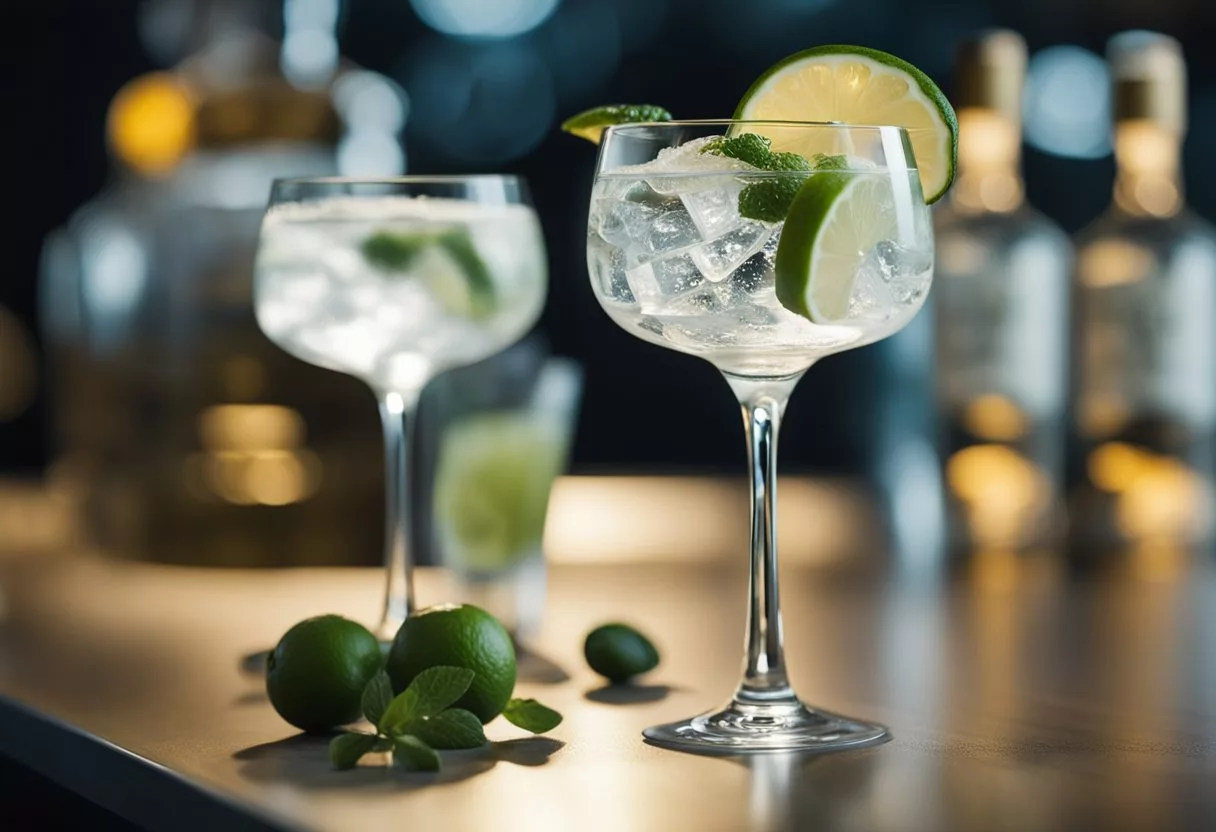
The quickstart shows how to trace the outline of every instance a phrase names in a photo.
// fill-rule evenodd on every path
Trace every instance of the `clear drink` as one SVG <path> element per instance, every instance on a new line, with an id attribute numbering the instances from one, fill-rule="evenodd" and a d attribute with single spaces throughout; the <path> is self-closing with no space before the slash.
<path id="1" fill-rule="evenodd" d="M 543 238 L 523 180 L 502 174 L 371 179 L 333 178 L 278 180 L 263 222 L 255 270 L 255 311 L 261 328 L 272 341 L 304 361 L 357 377 L 369 384 L 378 399 L 386 457 L 385 601 L 376 635 L 390 642 L 414 606 L 409 540 L 409 436 L 421 391 L 428 381 L 441 372 L 488 358 L 524 335 L 540 315 L 546 294 L 547 271 Z"/>
<path id="2" fill-rule="evenodd" d="M 605 129 L 588 217 L 588 266 L 595 297 L 611 318 L 632 335 L 664 347 L 704 358 L 720 369 L 742 407 L 749 450 L 752 524 L 751 589 L 745 671 L 732 699 L 720 710 L 645 729 L 644 734 L 653 744 L 682 750 L 739 753 L 860 747 L 889 737 L 885 727 L 805 706 L 793 691 L 784 664 L 776 572 L 776 437 L 789 396 L 805 371 L 822 357 L 884 339 L 906 326 L 926 302 L 933 271 L 933 231 L 909 132 L 897 127 L 811 122 L 738 120 L 617 124 Z"/>
<path id="3" fill-rule="evenodd" d="M 842 315 L 819 323 L 787 310 L 776 297 L 774 263 L 786 222 L 766 222 L 741 216 L 738 197 L 748 186 L 796 188 L 809 174 L 750 171 L 740 163 L 702 153 L 704 137 L 661 152 L 655 161 L 602 171 L 593 185 L 588 230 L 588 260 L 594 291 L 603 308 L 618 324 L 636 336 L 665 347 L 703 357 L 724 371 L 743 376 L 785 376 L 802 371 L 820 357 L 883 339 L 908 324 L 928 295 L 933 265 L 932 233 L 916 170 L 881 168 L 860 159 L 852 160 L 854 188 L 869 194 L 865 224 L 893 229 L 890 239 L 845 241 L 857 262 Z"/>
<path id="4" fill-rule="evenodd" d="M 282 348 L 308 362 L 357 376 L 379 389 L 416 389 L 442 370 L 474 363 L 500 351 L 532 325 L 544 304 L 545 271 L 543 238 L 534 212 L 523 204 L 489 204 L 433 197 L 383 196 L 273 205 L 264 220 L 256 271 L 256 312 L 261 329 Z M 389 267 L 365 250 L 370 240 L 387 238 L 412 255 Z"/>

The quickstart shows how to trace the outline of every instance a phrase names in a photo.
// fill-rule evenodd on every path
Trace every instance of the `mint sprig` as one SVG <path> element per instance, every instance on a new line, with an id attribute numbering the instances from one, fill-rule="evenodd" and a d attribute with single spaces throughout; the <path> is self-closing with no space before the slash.
<path id="1" fill-rule="evenodd" d="M 436 666 L 420 672 L 405 690 L 394 698 L 388 676 L 382 670 L 366 686 L 362 698 L 363 715 L 376 727 L 376 733 L 348 732 L 335 737 L 329 745 L 332 766 L 339 771 L 354 768 L 366 753 L 391 751 L 394 760 L 408 771 L 439 771 L 442 763 L 436 750 L 478 749 L 488 743 L 480 719 L 470 711 L 452 706 L 465 694 L 476 675 L 472 671 L 461 667 Z M 531 699 L 511 699 L 503 713 L 508 721 L 534 733 L 544 733 L 561 723 L 563 716 Z"/>
<path id="2" fill-rule="evenodd" d="M 735 136 L 714 138 L 702 147 L 701 152 L 737 159 L 761 171 L 788 174 L 750 183 L 741 190 L 738 203 L 739 212 L 742 217 L 775 224 L 784 221 L 796 195 L 808 177 L 814 172 L 821 170 L 839 170 L 848 166 L 845 156 L 830 156 L 818 154 L 811 160 L 793 152 L 774 152 L 771 148 L 771 140 L 767 137 L 752 133 L 743 133 Z"/>
<path id="3" fill-rule="evenodd" d="M 463 696 L 471 684 L 475 674 L 466 668 L 437 666 L 425 670 L 418 674 L 407 688 L 389 704 L 378 723 L 379 730 L 391 736 L 406 733 L 404 729 L 409 722 L 437 715 L 452 705 Z"/>

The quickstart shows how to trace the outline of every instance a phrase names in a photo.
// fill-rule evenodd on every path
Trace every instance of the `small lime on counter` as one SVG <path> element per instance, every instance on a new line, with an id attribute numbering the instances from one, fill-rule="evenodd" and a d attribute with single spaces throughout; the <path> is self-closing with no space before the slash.
<path id="1" fill-rule="evenodd" d="M 608 623 L 595 628 L 587 636 L 584 645 L 584 653 L 588 666 L 614 684 L 623 683 L 656 667 L 660 659 L 657 649 L 647 637 L 631 626 L 620 623 Z"/>

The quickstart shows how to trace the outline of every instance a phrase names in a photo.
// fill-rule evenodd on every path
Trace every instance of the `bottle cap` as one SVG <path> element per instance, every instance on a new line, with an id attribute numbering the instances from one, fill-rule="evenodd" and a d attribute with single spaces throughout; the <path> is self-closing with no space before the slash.
<path id="1" fill-rule="evenodd" d="M 1172 37 L 1149 31 L 1128 31 L 1115 36 L 1108 42 L 1107 55 L 1113 81 L 1113 116 L 1116 122 L 1132 120 L 1151 121 L 1180 139 L 1186 130 L 1186 69 L 1180 43 Z"/>
<path id="2" fill-rule="evenodd" d="M 960 44 L 956 54 L 956 91 L 953 99 L 957 109 L 982 108 L 996 111 L 1015 126 L 1020 125 L 1022 91 L 1026 72 L 1027 50 L 1025 41 L 1018 33 L 1003 29 L 993 29 L 984 31 Z"/>

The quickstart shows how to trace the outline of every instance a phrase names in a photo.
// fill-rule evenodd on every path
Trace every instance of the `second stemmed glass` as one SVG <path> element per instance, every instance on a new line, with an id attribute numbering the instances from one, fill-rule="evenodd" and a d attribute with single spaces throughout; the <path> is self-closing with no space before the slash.
<path id="1" fill-rule="evenodd" d="M 708 121 L 626 125 L 608 128 L 603 139 L 589 217 L 588 265 L 597 300 L 614 321 L 636 337 L 708 360 L 722 372 L 742 407 L 750 460 L 751 506 L 751 590 L 743 677 L 729 703 L 721 710 L 644 731 L 652 743 L 684 750 L 723 753 L 826 750 L 874 744 L 888 737 L 885 727 L 806 707 L 792 690 L 784 661 L 776 550 L 777 431 L 788 398 L 805 371 L 823 356 L 875 342 L 905 327 L 925 302 L 933 266 L 932 231 L 907 133 L 902 128 L 780 122 Z M 765 171 L 715 153 L 725 135 L 758 134 L 776 150 L 796 152 L 818 165 L 814 171 Z"/>
<path id="2" fill-rule="evenodd" d="M 301 360 L 361 378 L 376 392 L 383 424 L 386 460 L 385 602 L 376 634 L 383 641 L 391 641 L 401 623 L 415 608 L 409 545 L 407 446 L 417 402 L 425 384 L 440 372 L 486 359 L 520 338 L 538 319 L 546 296 L 547 274 L 543 237 L 523 181 L 510 175 L 411 177 L 377 180 L 334 178 L 276 181 L 262 226 L 255 270 L 255 309 L 261 330 L 275 343 Z"/>

